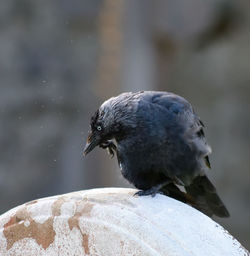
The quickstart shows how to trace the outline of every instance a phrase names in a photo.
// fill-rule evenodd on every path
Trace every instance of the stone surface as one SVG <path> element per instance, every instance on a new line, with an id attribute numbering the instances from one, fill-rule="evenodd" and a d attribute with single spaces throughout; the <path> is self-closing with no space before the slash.
<path id="1" fill-rule="evenodd" d="M 250 255 L 248 251 L 221 226 L 198 211 L 180 202 L 162 195 L 154 197 L 134 197 L 135 189 L 106 188 L 82 191 L 36 200 L 17 207 L 0 216 L 0 255 L 4 256 L 11 255 L 19 256 L 42 255 L 50 256 L 55 255 L 117 255 L 201 255 L 205 256 L 222 255 Z"/>

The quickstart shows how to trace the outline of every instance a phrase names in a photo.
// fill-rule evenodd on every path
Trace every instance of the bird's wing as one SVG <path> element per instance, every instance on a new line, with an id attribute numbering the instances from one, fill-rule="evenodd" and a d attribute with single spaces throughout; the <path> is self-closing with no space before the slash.
<path id="1" fill-rule="evenodd" d="M 143 105 L 146 105 L 151 104 L 151 106 L 161 108 L 168 112 L 168 113 L 172 113 L 180 116 L 182 113 L 186 112 L 189 114 L 193 113 L 192 107 L 190 103 L 182 97 L 172 93 L 167 92 L 155 91 L 143 91 L 145 92 L 140 92 L 135 94 L 135 97 L 137 97 L 146 104 Z"/>
<path id="2" fill-rule="evenodd" d="M 210 164 L 208 156 L 211 152 L 211 148 L 207 143 L 204 132 L 204 125 L 197 114 L 194 112 L 193 108 L 189 102 L 182 97 L 172 93 L 162 92 L 148 92 L 148 94 L 144 96 L 146 100 L 151 102 L 154 106 L 156 105 L 166 111 L 166 116 L 172 116 L 170 117 L 176 121 L 174 122 L 183 128 L 183 135 L 187 141 L 190 147 L 194 147 L 204 159 L 206 165 L 210 168 Z"/>

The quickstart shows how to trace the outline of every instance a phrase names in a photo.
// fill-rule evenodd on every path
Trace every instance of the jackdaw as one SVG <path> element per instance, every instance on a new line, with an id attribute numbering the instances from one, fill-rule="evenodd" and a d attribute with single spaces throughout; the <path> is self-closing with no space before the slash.
<path id="1" fill-rule="evenodd" d="M 216 215 L 220 217 L 228 217 L 229 213 L 221 200 L 217 194 L 215 188 L 206 175 L 206 171 L 211 168 L 208 155 L 212 152 L 205 138 L 204 131 L 204 125 L 198 116 L 194 111 L 190 103 L 182 97 L 172 93 L 156 91 L 141 91 L 136 93 L 129 92 L 123 93 L 104 102 L 91 118 L 91 129 L 84 152 L 85 156 L 97 146 L 107 149 L 112 156 L 116 152 L 119 165 L 123 176 L 139 190 L 136 194 L 140 196 L 147 195 L 155 196 L 156 192 L 164 194 L 191 205 L 199 210 L 209 216 Z"/>

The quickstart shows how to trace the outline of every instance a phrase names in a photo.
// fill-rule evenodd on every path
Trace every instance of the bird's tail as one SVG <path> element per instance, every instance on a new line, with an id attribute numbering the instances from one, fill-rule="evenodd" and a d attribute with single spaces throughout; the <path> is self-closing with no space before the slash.
<path id="1" fill-rule="evenodd" d="M 229 213 L 225 206 L 217 194 L 216 190 L 214 186 L 207 177 L 208 176 L 197 176 L 189 186 L 185 186 L 187 201 L 187 203 L 191 204 L 191 205 L 205 214 L 209 216 L 215 215 L 221 217 L 229 217 Z"/>
<path id="2" fill-rule="evenodd" d="M 216 189 L 206 176 L 199 176 L 193 180 L 192 184 L 185 187 L 186 193 L 180 190 L 179 187 L 172 183 L 169 184 L 163 187 L 160 191 L 164 194 L 178 200 L 188 204 L 192 206 L 205 214 L 209 216 L 215 215 L 221 217 L 229 217 L 229 213 L 228 211 L 219 197 L 216 192 Z"/>

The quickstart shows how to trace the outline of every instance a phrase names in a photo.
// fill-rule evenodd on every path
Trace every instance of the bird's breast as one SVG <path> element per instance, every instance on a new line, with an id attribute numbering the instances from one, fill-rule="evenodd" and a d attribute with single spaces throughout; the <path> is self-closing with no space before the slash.
<path id="1" fill-rule="evenodd" d="M 167 178 L 166 177 L 164 169 L 166 168 L 162 160 L 164 161 L 165 157 L 160 157 L 159 149 L 157 149 L 151 145 L 150 147 L 143 144 L 138 144 L 127 146 L 129 145 L 118 145 L 117 156 L 122 175 L 130 182 L 140 189 L 146 189 L 156 185 L 162 182 L 163 177 Z"/>

